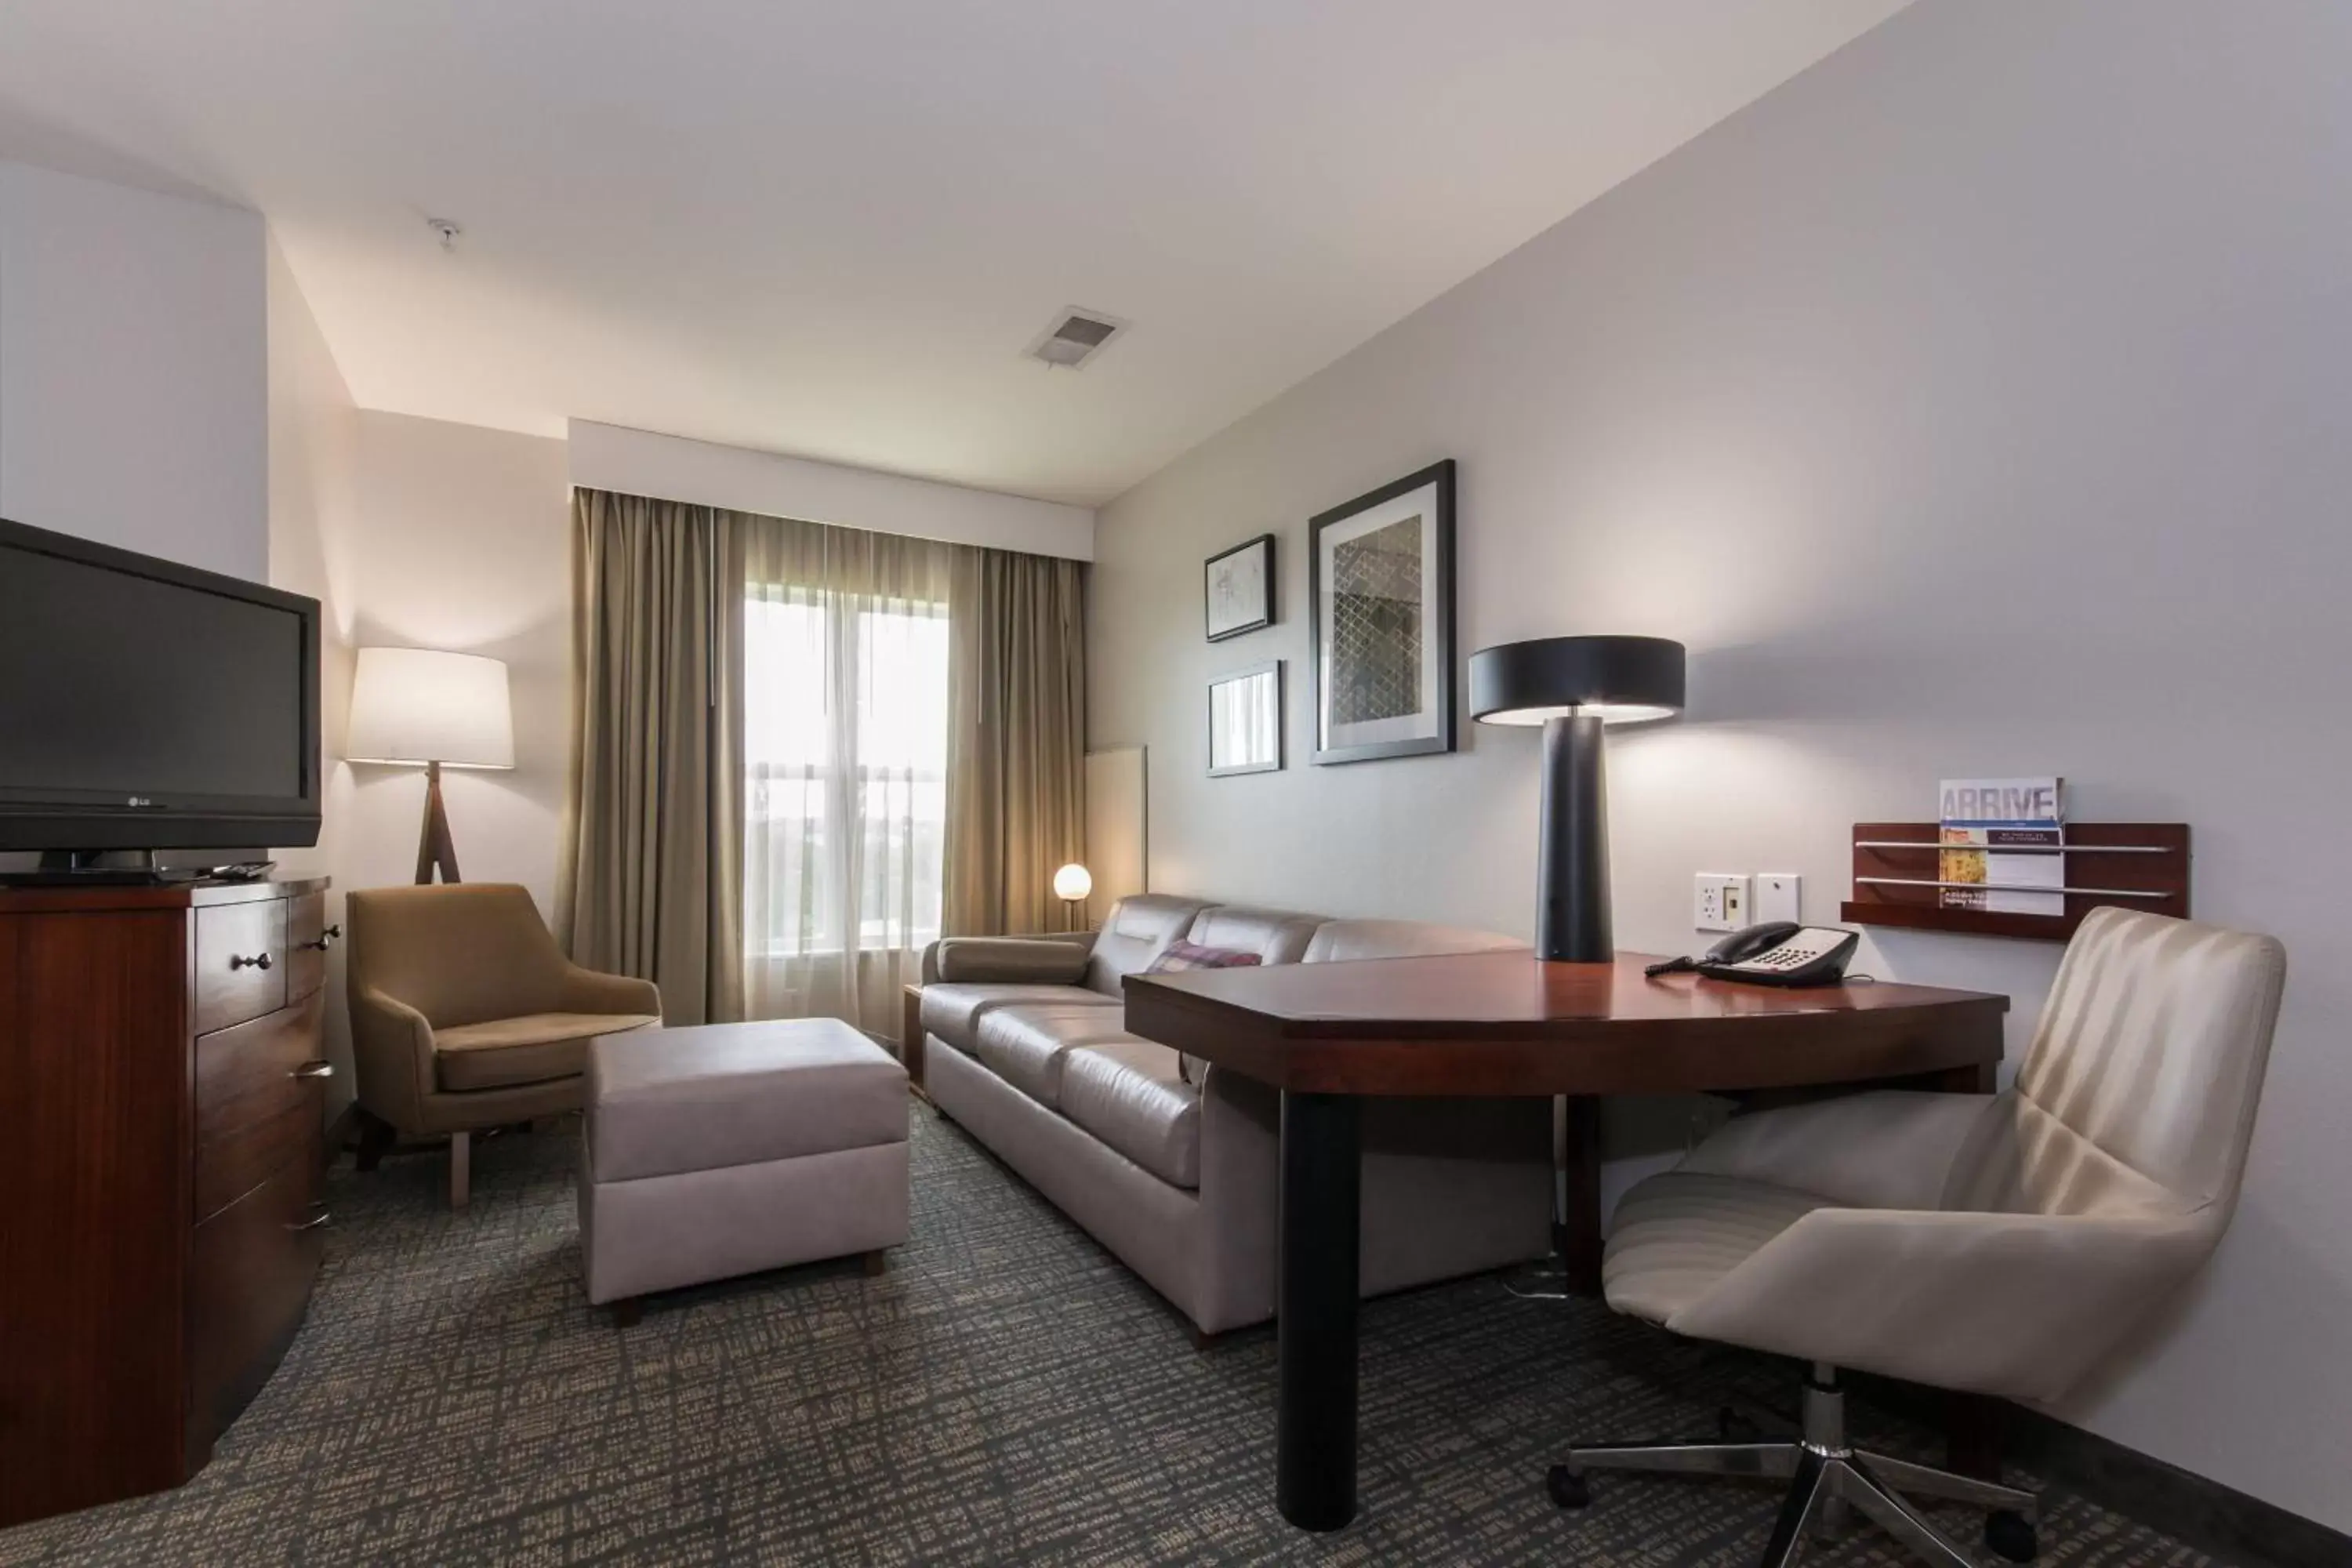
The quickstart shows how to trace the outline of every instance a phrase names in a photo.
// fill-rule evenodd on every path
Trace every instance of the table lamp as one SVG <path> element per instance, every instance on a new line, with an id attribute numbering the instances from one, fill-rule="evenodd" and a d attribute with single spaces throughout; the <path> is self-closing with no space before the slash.
<path id="1" fill-rule="evenodd" d="M 430 883 L 436 869 L 448 884 L 460 879 L 439 782 L 443 766 L 509 770 L 515 764 L 507 666 L 490 658 L 420 648 L 365 647 L 358 649 L 346 752 L 347 762 L 425 767 L 427 786 L 415 875 L 416 884 Z"/>
<path id="2" fill-rule="evenodd" d="M 1056 871 L 1053 879 L 1053 888 L 1056 896 L 1064 900 L 1071 931 L 1082 930 L 1080 905 L 1091 895 L 1092 880 L 1090 873 L 1083 864 L 1073 862 L 1065 865 Z"/>
<path id="3" fill-rule="evenodd" d="M 1601 963 L 1614 959 L 1607 848 L 1603 726 L 1671 717 L 1685 705 L 1685 649 L 1676 641 L 1645 637 L 1588 635 L 1520 641 L 1481 649 L 1469 661 L 1470 706 L 1474 719 L 1490 724 L 1543 727 L 1544 740 L 1537 951 L 1543 960 Z"/>

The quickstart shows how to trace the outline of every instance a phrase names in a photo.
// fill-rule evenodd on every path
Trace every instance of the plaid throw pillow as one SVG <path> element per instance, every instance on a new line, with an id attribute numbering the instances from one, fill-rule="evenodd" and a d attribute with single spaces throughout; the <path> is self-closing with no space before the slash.
<path id="1" fill-rule="evenodd" d="M 1259 953 L 1244 950 L 1213 947 L 1178 941 L 1171 943 L 1149 964 L 1147 973 L 1169 973 L 1204 969 L 1257 966 L 1263 962 Z"/>
<path id="2" fill-rule="evenodd" d="M 1259 966 L 1262 963 L 1262 954 L 1244 950 L 1219 948 L 1180 941 L 1172 942 L 1149 964 L 1146 973 L 1169 973 L 1193 970 Z M 1207 1063 L 1188 1055 L 1180 1054 L 1179 1068 L 1180 1080 L 1188 1083 L 1197 1082 Z"/>

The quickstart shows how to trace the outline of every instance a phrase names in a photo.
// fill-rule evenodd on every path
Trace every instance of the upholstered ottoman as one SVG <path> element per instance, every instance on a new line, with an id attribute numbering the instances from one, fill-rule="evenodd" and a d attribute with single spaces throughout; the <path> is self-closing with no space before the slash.
<path id="1" fill-rule="evenodd" d="M 857 1031 L 835 1019 L 805 1019 L 651 1030 L 603 1037 L 591 1043 L 578 1197 L 586 1289 L 592 1303 L 616 1302 L 622 1321 L 635 1321 L 637 1298 L 647 1293 L 812 1260 L 865 1253 L 869 1272 L 879 1272 L 883 1250 L 908 1236 L 908 1087 L 900 1064 Z"/>

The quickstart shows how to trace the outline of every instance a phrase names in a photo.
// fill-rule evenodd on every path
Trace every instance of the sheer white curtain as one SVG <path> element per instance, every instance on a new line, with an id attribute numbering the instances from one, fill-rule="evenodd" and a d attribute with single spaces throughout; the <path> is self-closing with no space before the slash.
<path id="1" fill-rule="evenodd" d="M 940 931 L 950 695 L 950 584 L 954 546 L 776 519 L 746 519 L 743 693 L 745 778 L 744 914 L 745 985 L 750 1016 L 833 1016 L 875 1032 L 894 1032 L 899 987 L 916 977 L 920 949 Z"/>

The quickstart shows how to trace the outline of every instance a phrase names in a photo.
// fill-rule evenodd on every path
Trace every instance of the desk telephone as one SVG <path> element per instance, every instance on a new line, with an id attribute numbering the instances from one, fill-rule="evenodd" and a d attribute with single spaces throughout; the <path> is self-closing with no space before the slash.
<path id="1" fill-rule="evenodd" d="M 1754 924 L 1722 939 L 1699 958 L 1682 957 L 1647 967 L 1648 975 L 1693 971 L 1710 978 L 1787 987 L 1831 984 L 1841 981 L 1859 941 L 1859 933 L 1833 928 L 1809 928 L 1787 921 Z"/>

